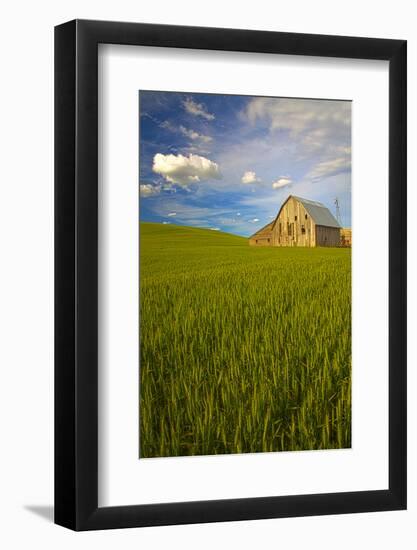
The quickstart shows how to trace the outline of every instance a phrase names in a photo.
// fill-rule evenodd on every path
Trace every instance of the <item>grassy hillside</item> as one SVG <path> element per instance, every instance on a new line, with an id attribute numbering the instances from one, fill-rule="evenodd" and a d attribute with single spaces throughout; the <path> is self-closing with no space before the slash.
<path id="1" fill-rule="evenodd" d="M 145 457 L 332 448 L 350 447 L 351 339 L 350 335 L 351 295 L 350 249 L 334 249 L 258 248 L 249 246 L 247 239 L 214 231 L 169 225 L 142 223 L 140 229 L 140 360 L 140 456 Z"/>
<path id="2" fill-rule="evenodd" d="M 245 238 L 215 230 L 196 228 L 185 226 L 145 222 L 140 223 L 140 236 L 145 239 L 144 244 L 150 243 L 164 245 L 162 246 L 186 247 L 198 245 L 229 246 L 243 245 L 247 244 L 247 239 Z"/>

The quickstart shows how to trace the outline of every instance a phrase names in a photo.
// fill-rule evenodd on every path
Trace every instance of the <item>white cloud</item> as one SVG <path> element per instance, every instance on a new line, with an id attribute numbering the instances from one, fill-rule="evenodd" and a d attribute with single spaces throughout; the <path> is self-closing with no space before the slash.
<path id="1" fill-rule="evenodd" d="M 247 184 L 249 184 L 258 182 L 262 181 L 257 177 L 255 172 L 253 171 L 246 171 L 243 175 L 241 179 L 242 183 Z"/>
<path id="2" fill-rule="evenodd" d="M 167 224 L 170 224 L 172 222 L 164 221 L 161 223 L 165 225 Z"/>
<path id="3" fill-rule="evenodd" d="M 346 156 L 320 162 L 314 166 L 314 168 L 308 173 L 307 177 L 314 181 L 318 181 L 327 177 L 334 176 L 341 173 L 349 171 L 351 167 L 351 163 L 350 154 L 346 155 Z"/>
<path id="4" fill-rule="evenodd" d="M 282 176 L 272 183 L 272 188 L 275 189 L 281 188 L 291 184 L 292 182 L 291 178 L 290 178 L 287 176 Z"/>
<path id="5" fill-rule="evenodd" d="M 176 212 L 171 212 L 167 214 L 168 217 L 172 217 L 176 216 Z"/>
<path id="6" fill-rule="evenodd" d="M 235 215 L 240 216 L 241 216 L 241 213 L 239 212 Z"/>
<path id="7" fill-rule="evenodd" d="M 174 193 L 176 193 L 176 189 L 171 186 L 170 184 L 166 184 L 161 186 L 161 190 L 167 192 L 171 194 Z"/>
<path id="8" fill-rule="evenodd" d="M 159 124 L 160 127 L 168 130 L 174 133 L 180 133 L 186 137 L 194 141 L 198 140 L 203 143 L 210 143 L 213 139 L 212 137 L 207 135 L 201 134 L 196 131 L 192 129 L 187 128 L 182 125 L 178 127 L 173 125 L 170 121 L 166 120 Z"/>
<path id="9" fill-rule="evenodd" d="M 185 154 L 197 154 L 201 156 L 205 156 L 210 154 L 211 152 L 210 150 L 202 148 L 200 144 L 196 145 L 191 144 L 189 145 L 181 148 L 182 153 Z"/>
<path id="10" fill-rule="evenodd" d="M 210 228 L 210 230 L 215 231 L 220 231 L 220 228 L 216 227 L 212 228 Z"/>
<path id="11" fill-rule="evenodd" d="M 255 223 L 261 221 L 257 218 L 255 218 L 249 221 L 253 222 L 251 223 Z"/>
<path id="12" fill-rule="evenodd" d="M 221 179 L 221 176 L 218 164 L 204 157 L 191 154 L 188 156 L 170 154 L 166 155 L 158 153 L 154 156 L 153 163 L 153 171 L 163 176 L 165 180 L 171 183 L 186 187 L 190 184 L 209 179 Z"/>
<path id="13" fill-rule="evenodd" d="M 180 132 L 187 137 L 188 137 L 193 140 L 194 140 L 198 139 L 199 135 L 198 132 L 194 131 L 195 130 L 188 129 L 181 125 L 179 128 Z"/>
<path id="14" fill-rule="evenodd" d="M 181 125 L 179 128 L 180 132 L 185 136 L 192 140 L 198 140 L 204 143 L 209 143 L 212 141 L 212 137 L 205 135 L 199 133 L 191 129 L 188 129 Z"/>
<path id="15" fill-rule="evenodd" d="M 284 129 L 288 130 L 293 134 L 297 134 L 304 131 L 317 132 L 317 138 L 323 139 L 328 130 L 335 126 L 347 127 L 350 126 L 351 111 L 351 103 L 347 101 L 337 101 L 294 99 L 281 98 L 253 98 L 248 104 L 245 113 L 246 117 L 251 123 L 255 123 L 258 119 L 267 121 L 271 130 Z"/>
<path id="16" fill-rule="evenodd" d="M 173 132 L 175 132 L 177 131 L 175 127 L 167 120 L 166 120 L 162 122 L 158 125 L 162 128 L 167 129 Z"/>
<path id="17" fill-rule="evenodd" d="M 185 110 L 189 113 L 195 116 L 200 116 L 208 120 L 214 120 L 215 116 L 207 111 L 204 105 L 200 103 L 195 102 L 192 98 L 187 98 L 183 103 Z"/>
<path id="18" fill-rule="evenodd" d="M 245 110 L 241 114 L 241 118 L 259 129 L 269 129 L 270 135 L 268 143 L 275 142 L 275 155 L 277 143 L 279 145 L 281 153 L 286 156 L 290 155 L 295 156 L 298 161 L 305 161 L 314 157 L 316 161 L 343 154 L 341 150 L 349 147 L 351 139 L 351 103 L 347 101 L 313 100 L 305 99 L 267 98 L 253 98 L 248 103 Z"/>
<path id="19" fill-rule="evenodd" d="M 160 187 L 158 186 L 154 186 L 150 184 L 140 184 L 140 197 L 145 198 L 157 195 L 160 193 Z"/>

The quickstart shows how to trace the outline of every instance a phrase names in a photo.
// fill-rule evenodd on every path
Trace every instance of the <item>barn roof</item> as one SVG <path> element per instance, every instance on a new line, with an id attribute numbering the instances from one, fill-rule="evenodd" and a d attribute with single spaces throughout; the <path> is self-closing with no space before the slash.
<path id="1" fill-rule="evenodd" d="M 296 196 L 292 195 L 293 198 L 302 203 L 308 213 L 316 224 L 322 226 L 339 228 L 341 227 L 337 221 L 326 206 L 319 202 L 313 201 Z M 287 200 L 291 197 L 290 195 Z"/>
<path id="2" fill-rule="evenodd" d="M 256 236 L 266 235 L 265 236 L 269 235 L 272 229 L 273 224 L 274 226 L 274 221 L 272 221 L 260 229 L 252 235 L 251 235 L 250 239 Z"/>

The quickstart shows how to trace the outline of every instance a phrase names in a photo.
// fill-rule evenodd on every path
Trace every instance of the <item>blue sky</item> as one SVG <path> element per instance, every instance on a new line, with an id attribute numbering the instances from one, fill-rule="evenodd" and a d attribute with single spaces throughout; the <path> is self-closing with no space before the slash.
<path id="1" fill-rule="evenodd" d="M 274 218 L 284 200 L 291 194 L 322 202 L 335 214 L 335 197 L 339 200 L 342 226 L 351 227 L 351 103 L 344 101 L 279 98 L 170 92 L 139 91 L 140 121 L 139 157 L 140 161 L 140 220 L 203 227 L 241 235 L 249 236 Z"/>

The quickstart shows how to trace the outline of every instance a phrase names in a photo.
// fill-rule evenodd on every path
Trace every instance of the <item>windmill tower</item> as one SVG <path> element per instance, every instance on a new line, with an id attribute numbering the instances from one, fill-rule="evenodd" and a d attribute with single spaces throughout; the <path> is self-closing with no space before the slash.
<path id="1" fill-rule="evenodd" d="M 334 201 L 334 202 L 336 209 L 336 219 L 340 226 L 341 227 L 342 227 L 342 223 L 340 211 L 340 206 L 338 198 L 336 197 Z"/>

